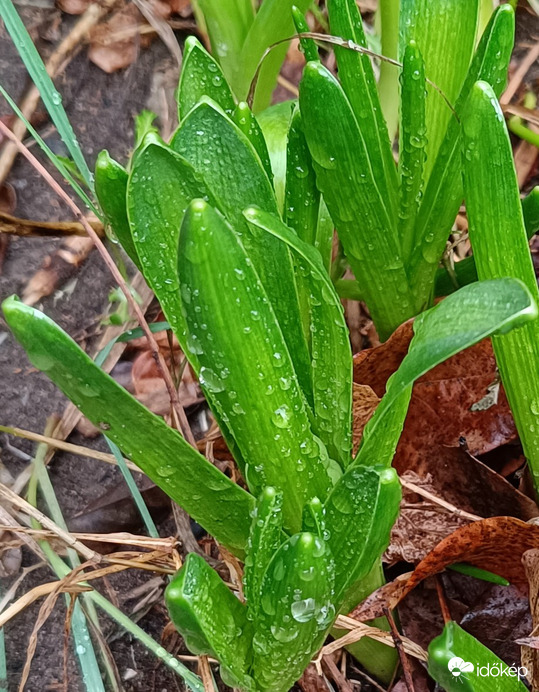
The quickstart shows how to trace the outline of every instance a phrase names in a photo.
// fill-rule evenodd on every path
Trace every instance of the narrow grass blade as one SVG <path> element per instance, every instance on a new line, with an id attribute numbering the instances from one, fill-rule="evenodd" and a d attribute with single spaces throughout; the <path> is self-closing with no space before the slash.
<path id="1" fill-rule="evenodd" d="M 373 416 L 365 428 L 356 463 L 390 465 L 402 430 L 414 381 L 429 370 L 458 352 L 497 332 L 504 332 L 530 322 L 527 328 L 536 322 L 537 308 L 530 292 L 523 283 L 515 279 L 502 278 L 471 284 L 461 289 L 444 300 L 435 307 L 417 317 L 414 323 L 414 335 L 407 354 L 398 369 L 389 380 L 386 392 Z"/>
<path id="2" fill-rule="evenodd" d="M 302 37 L 304 38 L 300 38 L 300 49 L 304 54 L 306 62 L 320 60 L 317 47 L 313 39 Z M 298 34 L 306 34 L 310 32 L 310 28 L 302 11 L 297 6 L 293 5 L 291 9 L 294 23 L 295 29 Z"/>
<path id="3" fill-rule="evenodd" d="M 423 192 L 427 137 L 426 120 L 426 96 L 425 65 L 420 51 L 415 42 L 411 40 L 404 51 L 401 79 L 400 123 L 399 134 L 399 203 L 398 230 L 402 245 L 404 258 L 406 263 L 414 247 L 416 220 Z"/>
<path id="4" fill-rule="evenodd" d="M 132 475 L 118 446 L 105 436 L 108 445 L 117 462 L 119 468 L 126 483 L 145 526 L 149 536 L 159 538 L 159 533 L 146 505 L 142 496 L 141 492 L 135 482 Z"/>
<path id="5" fill-rule="evenodd" d="M 213 57 L 209 55 L 197 38 L 189 35 L 185 42 L 182 68 L 177 92 L 178 108 L 178 117 L 180 122 L 187 114 L 200 100 L 204 96 L 211 97 L 229 116 L 233 113 L 235 102 L 232 92 L 219 65 Z"/>
<path id="6" fill-rule="evenodd" d="M 451 620 L 445 626 L 443 632 L 430 643 L 428 650 L 428 673 L 446 692 L 525 692 L 528 688 L 518 678 L 516 672 L 511 673 L 508 666 L 489 649 Z M 492 674 L 481 675 L 481 670 L 485 671 L 492 670 Z"/>
<path id="7" fill-rule="evenodd" d="M 27 352 L 34 366 L 44 371 L 55 384 L 112 440 L 160 487 L 220 542 L 240 555 L 247 541 L 250 512 L 254 505 L 254 499 L 229 479 L 194 449 L 161 419 L 151 413 L 98 367 L 75 343 L 70 337 L 42 313 L 27 306 L 12 297 L 4 301 L 3 306 L 6 321 Z"/>
<path id="8" fill-rule="evenodd" d="M 394 469 L 379 467 L 360 467 L 350 468 L 336 484 L 325 504 L 325 519 L 328 536 L 328 544 L 333 555 L 337 557 L 335 568 L 335 604 L 338 611 L 346 598 L 347 594 L 357 583 L 366 577 L 389 544 L 390 533 L 399 511 L 401 496 L 400 482 Z"/>
<path id="9" fill-rule="evenodd" d="M 87 620 L 79 602 L 75 602 L 73 610 L 71 625 L 74 647 L 81 669 L 83 680 L 88 691 L 104 692 L 105 688 L 102 679 L 94 647 L 90 635 Z M 33 462 L 33 470 L 28 489 L 28 499 L 32 505 L 37 506 L 37 489 L 39 485 L 50 515 L 56 524 L 66 531 L 68 530 L 44 461 L 48 449 L 47 445 L 39 444 Z M 75 551 L 68 548 L 67 555 L 72 568 L 80 567 L 80 559 Z M 90 603 L 85 594 L 81 597 L 88 607 L 89 615 L 93 620 L 95 625 L 99 626 L 96 613 L 91 602 Z M 44 540 L 40 543 L 46 555 L 54 554 L 52 547 Z M 70 603 L 72 596 L 66 594 L 66 603 Z"/>
<path id="10" fill-rule="evenodd" d="M 463 120 L 464 144 L 464 183 L 472 246 L 479 279 L 491 279 L 504 276 L 519 279 L 526 285 L 535 302 L 539 303 L 539 293 L 523 220 L 517 180 L 513 161 L 511 144 L 502 112 L 491 86 L 479 81 L 473 89 Z M 535 489 L 539 492 L 539 366 L 539 320 L 535 319 L 520 330 L 493 338 L 493 346 L 502 380 L 534 481 Z"/>
<path id="11" fill-rule="evenodd" d="M 387 213 L 386 202 L 370 164 L 370 158 L 350 104 L 339 83 L 327 69 L 318 63 L 308 63 L 300 87 L 300 107 L 306 136 L 317 177 L 317 183 L 330 212 L 361 291 L 368 305 L 381 338 L 386 339 L 394 329 L 413 314 L 412 298 L 396 232 L 395 219 Z"/>
<path id="12" fill-rule="evenodd" d="M 195 553 L 189 553 L 181 569 L 167 587 L 165 594 L 165 601 L 173 623 L 183 637 L 188 649 L 198 655 L 206 654 L 215 657 L 220 661 L 222 675 L 230 686 L 248 689 L 253 685 L 248 673 L 251 656 L 252 626 L 247 619 L 247 607 L 229 589 L 215 570 L 211 568 L 204 558 Z"/>
<path id="13" fill-rule="evenodd" d="M 324 447 L 311 431 L 308 409 L 275 314 L 248 254 L 237 236 L 217 212 L 201 200 L 195 200 L 188 209 L 181 229 L 178 267 L 183 310 L 192 339 L 191 345 L 201 365 L 200 380 L 204 390 L 211 394 L 246 461 L 245 476 L 252 493 L 259 494 L 266 485 L 283 492 L 283 525 L 292 532 L 299 528 L 303 506 L 314 495 L 325 499 L 330 486 L 330 462 Z M 223 289 L 232 299 L 223 302 Z"/>
<path id="14" fill-rule="evenodd" d="M 127 213 L 127 198 L 128 173 L 123 166 L 110 157 L 109 153 L 105 150 L 98 155 L 95 170 L 95 191 L 104 214 L 114 233 L 127 254 L 137 267 L 141 270 L 141 265 L 133 239 Z"/>
<path id="15" fill-rule="evenodd" d="M 93 190 L 93 179 L 68 117 L 63 107 L 61 97 L 46 71 L 44 63 L 13 4 L 12 0 L 6 0 L 0 4 L 0 14 L 26 68 L 38 90 L 49 114 L 88 187 Z"/>
<path id="16" fill-rule="evenodd" d="M 382 113 L 387 124 L 390 141 L 394 140 L 397 131 L 399 116 L 398 110 L 399 98 L 399 72 L 398 67 L 383 59 L 380 63 L 380 76 L 378 82 L 378 89 Z M 378 14 L 380 26 L 381 42 L 381 55 L 394 60 L 398 59 L 400 0 L 380 0 Z"/>
<path id="17" fill-rule="evenodd" d="M 323 540 L 310 533 L 301 533 L 291 537 L 275 554 L 266 572 L 262 585 L 262 604 L 255 625 L 253 669 L 257 688 L 269 692 L 281 692 L 292 687 L 324 640 L 328 628 L 334 620 L 335 610 L 332 602 L 334 577 L 332 556 Z"/>
<path id="18" fill-rule="evenodd" d="M 260 495 L 253 515 L 248 545 L 246 553 L 244 573 L 244 592 L 248 610 L 248 616 L 250 620 L 256 620 L 261 605 L 262 583 L 265 572 L 273 556 L 283 542 L 282 521 L 282 494 L 276 492 L 274 488 L 265 488 Z"/>
<path id="19" fill-rule="evenodd" d="M 288 249 L 277 240 L 265 233 L 249 233 L 242 212 L 247 206 L 256 205 L 266 211 L 277 214 L 277 207 L 274 193 L 259 157 L 247 137 L 221 112 L 211 102 L 203 101 L 185 119 L 171 142 L 173 149 L 190 162 L 211 192 L 217 207 L 227 218 L 235 231 L 242 234 L 242 241 L 275 312 L 301 385 L 309 402 L 311 401 L 309 353 L 303 332 L 292 263 Z M 173 200 L 168 200 L 168 204 L 174 204 Z"/>
<path id="20" fill-rule="evenodd" d="M 444 99 L 431 84 L 435 84 L 443 93 L 450 103 L 454 104 L 462 88 L 474 51 L 479 14 L 479 0 L 401 0 L 401 54 L 411 38 L 415 41 L 424 59 L 427 77 L 431 83 L 427 86 L 426 121 L 428 141 L 426 147 L 425 181 L 429 178 L 452 113 Z"/>
<path id="21" fill-rule="evenodd" d="M 397 216 L 397 196 L 398 184 L 396 168 L 391 149 L 387 127 L 383 116 L 373 71 L 369 56 L 343 47 L 336 47 L 335 52 L 339 70 L 339 78 L 358 124 L 360 134 L 366 153 L 366 165 L 361 159 L 357 161 L 356 165 L 364 175 L 372 176 L 379 191 L 381 204 L 385 207 L 388 216 L 392 222 Z M 329 0 L 328 5 L 330 27 L 333 34 L 367 48 L 361 15 L 355 0 Z"/>
<path id="22" fill-rule="evenodd" d="M 459 121 L 453 115 L 449 121 L 446 133 L 426 188 L 416 223 L 416 247 L 411 259 L 409 275 L 416 294 L 416 310 L 420 311 L 429 304 L 432 292 L 433 277 L 444 250 L 449 233 L 463 198 L 461 169 L 461 129 Z M 480 41 L 455 107 L 457 117 L 461 115 L 471 90 L 476 81 L 483 80 L 491 84 L 499 97 L 507 77 L 507 71 L 514 41 L 514 12 L 509 4 L 503 4 L 495 12 Z"/>
<path id="23" fill-rule="evenodd" d="M 455 263 L 451 273 L 446 269 L 442 268 L 438 270 L 436 275 L 435 292 L 436 296 L 446 296 L 463 286 L 478 280 L 476 265 L 473 255 Z M 536 234 L 539 229 L 539 186 L 536 186 L 522 201 L 522 213 L 527 237 L 529 241 Z"/>
<path id="24" fill-rule="evenodd" d="M 349 464 L 351 448 L 352 359 L 348 330 L 340 301 L 316 249 L 299 238 L 278 219 L 257 209 L 247 209 L 245 214 L 250 226 L 271 234 L 287 245 L 293 253 L 298 271 L 309 298 L 308 329 L 311 339 L 311 366 L 312 388 L 314 395 L 314 418 L 312 424 L 313 430 L 324 443 L 330 455 L 344 468 Z"/>
<path id="25" fill-rule="evenodd" d="M 241 84 L 241 100 L 246 99 L 251 82 L 255 74 L 256 68 L 266 49 L 281 40 L 293 36 L 295 32 L 291 6 L 296 5 L 300 12 L 306 12 L 312 0 L 264 0 L 261 5 L 246 37 L 241 53 L 240 60 L 243 70 Z M 253 110 L 255 114 L 269 107 L 280 69 L 288 48 L 288 44 L 284 43 L 272 50 L 265 59 L 259 74 L 258 80 L 254 95 Z"/>
<path id="26" fill-rule="evenodd" d="M 87 208 L 91 209 L 98 218 L 102 218 L 100 211 L 88 195 L 81 187 L 78 180 L 75 179 L 68 168 L 61 159 L 63 158 L 56 155 L 45 142 L 19 108 L 16 103 L 0 84 L 0 93 L 5 99 L 17 117 L 23 121 L 28 131 L 52 164 L 68 183 Z"/>
<path id="27" fill-rule="evenodd" d="M 95 605 L 103 611 L 126 632 L 140 642 L 151 653 L 185 681 L 188 687 L 194 692 L 205 692 L 204 686 L 201 679 L 174 656 L 167 651 L 160 643 L 156 641 L 126 615 L 117 608 L 106 598 L 97 591 L 93 590 L 85 594 Z M 70 570 L 66 563 L 50 549 L 49 545 L 44 543 L 44 549 L 49 548 L 47 554 L 49 560 L 59 579 L 69 575 Z"/>

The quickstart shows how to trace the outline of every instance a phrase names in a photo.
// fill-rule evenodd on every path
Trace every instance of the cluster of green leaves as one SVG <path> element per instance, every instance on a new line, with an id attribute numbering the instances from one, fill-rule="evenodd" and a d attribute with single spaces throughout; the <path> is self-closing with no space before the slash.
<path id="1" fill-rule="evenodd" d="M 422 0 L 403 0 L 401 9 L 402 61 L 399 165 L 395 167 L 369 58 L 358 49 L 366 40 L 354 0 L 328 0 L 331 30 L 350 43 L 337 49 L 340 83 L 318 62 L 314 43 L 303 40 L 307 62 L 298 105 L 290 102 L 268 110 L 258 118 L 237 96 L 246 92 L 234 83 L 239 58 L 252 32 L 259 37 L 264 9 L 279 4 L 266 0 L 255 18 L 251 3 L 231 2 L 239 22 L 227 24 L 211 2 L 199 0 L 220 65 L 193 37 L 187 40 L 178 92 L 179 127 L 168 144 L 162 141 L 147 115 L 139 119 L 135 150 L 126 169 L 103 151 L 96 164 L 95 189 L 103 213 L 128 255 L 147 278 L 201 385 L 248 488 L 239 487 L 109 377 L 54 322 L 13 298 L 3 302 L 6 320 L 34 363 L 132 460 L 225 547 L 245 561 L 244 600 L 237 599 L 205 561 L 191 554 L 168 588 L 166 599 L 173 620 L 192 651 L 218 657 L 226 682 L 243 689 L 285 691 L 297 679 L 330 630 L 337 614 L 355 605 L 388 542 L 400 502 L 400 485 L 391 464 L 404 422 L 414 380 L 445 359 L 491 334 L 518 423 L 533 433 L 537 384 L 520 385 L 522 348 L 536 360 L 537 289 L 530 273 L 529 249 L 506 133 L 495 99 L 504 81 L 513 40 L 514 18 L 508 5 L 497 9 L 475 49 L 478 2 L 427 3 Z M 416 318 L 409 353 L 388 383 L 386 394 L 365 430 L 358 454 L 351 455 L 352 357 L 341 304 L 330 276 L 342 285 L 331 259 L 333 224 L 381 335 L 386 336 L 401 322 L 431 305 L 440 255 L 465 191 L 470 213 L 475 254 L 455 274 L 468 284 Z M 496 253 L 485 238 L 492 227 L 512 247 Z M 538 197 L 536 192 L 524 203 L 528 231 L 533 229 Z M 500 160 L 492 167 L 487 163 L 494 140 Z M 488 118 L 488 137 L 481 141 L 480 119 Z M 451 109 L 433 84 L 440 86 L 455 108 Z M 444 42 L 432 41 L 444 27 Z M 301 13 L 294 13 L 296 24 L 303 29 Z M 474 86 L 479 77 L 491 84 Z"/>
<path id="2" fill-rule="evenodd" d="M 241 101 L 246 99 L 258 67 L 267 49 L 274 46 L 262 63 L 255 87 L 253 106 L 256 113 L 269 107 L 279 72 L 286 54 L 288 43 L 283 40 L 294 35 L 294 25 L 290 10 L 292 0 L 265 0 L 256 11 L 254 0 L 197 0 L 193 3 L 198 24 L 209 36 L 213 54 L 218 61 L 226 79 L 237 99 Z M 312 0 L 296 0 L 296 4 L 304 13 L 309 7 Z M 221 77 L 216 74 L 207 77 L 217 82 Z"/>

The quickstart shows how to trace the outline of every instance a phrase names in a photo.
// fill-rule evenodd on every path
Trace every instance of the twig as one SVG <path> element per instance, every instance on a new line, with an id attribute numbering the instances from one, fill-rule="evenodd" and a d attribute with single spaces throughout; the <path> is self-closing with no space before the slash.
<path id="1" fill-rule="evenodd" d="M 384 607 L 384 614 L 389 624 L 394 643 L 400 659 L 408 692 L 415 692 L 414 687 L 410 663 L 404 650 L 402 639 L 395 622 L 392 614 L 389 608 Z"/>
<path id="2" fill-rule="evenodd" d="M 76 236 L 87 236 L 86 231 L 82 224 L 75 222 L 43 222 L 24 219 L 19 218 L 7 213 L 0 211 L 0 233 L 2 233 L 24 237 L 43 237 Z M 88 222 L 100 237 L 104 236 L 103 224 L 98 220 L 89 220 Z"/>
<path id="3" fill-rule="evenodd" d="M 441 581 L 441 575 L 437 574 L 438 575 L 434 575 L 434 579 L 438 598 L 439 602 L 440 608 L 445 625 L 452 620 L 451 614 L 446 600 L 445 595 Z"/>
<path id="4" fill-rule="evenodd" d="M 204 686 L 205 692 L 214 692 L 214 687 L 212 675 L 207 655 L 202 655 L 198 657 L 198 664 L 199 674 L 202 679 Z"/>
<path id="5" fill-rule="evenodd" d="M 88 32 L 110 9 L 116 0 L 105 0 L 99 3 L 92 3 L 77 22 L 71 31 L 64 39 L 46 62 L 45 68 L 50 77 L 54 77 L 67 58 L 81 47 L 83 39 Z M 18 149 L 14 142 L 6 144 L 0 156 L 0 184 L 4 182 L 11 169 L 17 154 Z M 33 84 L 20 104 L 20 109 L 28 121 L 36 109 L 40 96 L 39 90 Z M 26 126 L 22 120 L 17 119 L 13 126 L 13 134 L 16 140 L 22 140 L 26 132 Z"/>
<path id="6" fill-rule="evenodd" d="M 539 57 L 539 42 L 537 42 L 530 49 L 511 78 L 507 88 L 500 99 L 500 103 L 503 107 L 508 104 L 516 93 L 529 69 Z"/>
<path id="7" fill-rule="evenodd" d="M 354 692 L 351 686 L 336 665 L 332 657 L 330 656 L 324 656 L 322 659 L 322 665 L 326 667 L 329 673 L 338 687 L 341 692 Z"/>
<path id="8" fill-rule="evenodd" d="M 172 405 L 174 426 L 182 431 L 185 438 L 192 446 L 196 448 L 195 440 L 187 420 L 185 412 L 179 401 L 172 379 L 154 336 L 150 330 L 140 307 L 137 303 L 119 270 L 102 241 L 94 230 L 78 207 L 59 184 L 43 166 L 5 124 L 0 121 L 0 132 L 15 144 L 17 148 L 56 193 L 67 205 L 92 239 L 104 261 L 124 295 L 146 337 L 159 372 L 165 383 Z"/>
<path id="9" fill-rule="evenodd" d="M 15 427 L 0 426 L 0 432 L 4 432 L 24 439 L 28 439 L 40 443 L 45 443 L 50 447 L 74 454 L 98 460 L 113 465 L 118 465 L 114 455 L 105 453 L 82 446 L 70 443 L 40 434 Z M 125 460 L 129 469 L 136 471 L 141 472 L 137 466 L 128 460 Z"/>
<path id="10" fill-rule="evenodd" d="M 451 512 L 453 514 L 459 517 L 473 522 L 481 520 L 483 517 L 469 513 L 460 509 L 448 502 L 431 493 L 423 488 L 411 482 L 401 478 L 401 485 L 406 488 L 440 506 Z"/>

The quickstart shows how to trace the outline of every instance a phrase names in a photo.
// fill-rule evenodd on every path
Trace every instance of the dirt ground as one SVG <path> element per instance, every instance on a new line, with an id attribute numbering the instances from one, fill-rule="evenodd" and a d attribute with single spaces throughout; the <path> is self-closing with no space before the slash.
<path id="1" fill-rule="evenodd" d="M 90 164 L 102 148 L 107 148 L 115 158 L 124 162 L 133 140 L 133 117 L 144 107 L 155 109 L 155 95 L 162 84 L 167 84 L 169 98 L 176 75 L 175 62 L 161 42 L 156 40 L 126 69 L 109 76 L 89 62 L 85 48 L 72 60 L 56 82 L 68 114 Z M 30 368 L 26 355 L 13 338 L 0 317 L 0 423 L 43 432 L 47 418 L 54 413 L 61 413 L 67 401 L 45 375 Z M 58 291 L 37 305 L 78 340 L 96 331 L 101 318 L 109 310 L 108 293 L 114 284 L 98 253 L 93 252 L 77 273 L 73 292 Z M 57 454 L 50 467 L 51 476 L 64 516 L 70 517 L 108 490 L 122 482 L 118 472 L 108 465 L 67 454 Z M 111 637 L 110 647 L 126 691 L 167 690 L 183 689 L 182 682 L 135 641 L 122 633 Z M 60 598 L 52 615 L 41 629 L 29 679 L 25 689 L 30 692 L 62 689 L 64 606 Z M 9 177 L 17 196 L 16 215 L 33 220 L 70 220 L 69 213 L 27 163 L 18 159 Z M 54 240 L 12 238 L 0 277 L 0 298 L 20 293 L 44 260 L 61 242 Z M 73 19 L 59 13 L 48 0 L 25 1 L 20 10 L 43 55 L 48 54 L 73 24 Z M 26 656 L 28 641 L 39 610 L 39 602 L 26 609 L 5 627 L 9 690 L 17 688 Z M 25 70 L 3 26 L 0 30 L 0 72 L 2 84 L 18 100 L 28 83 Z M 130 614 L 136 599 L 131 598 L 134 589 L 150 578 L 132 571 L 110 580 L 123 610 Z M 167 621 L 162 604 L 158 603 L 138 623 L 158 641 Z M 28 464 L 9 451 L 5 438 L 0 436 L 0 462 L 16 477 Z M 46 566 L 31 572 L 25 579 L 18 594 L 55 577 Z M 70 649 L 67 688 L 71 692 L 84 690 L 75 660 Z M 529 15 L 520 13 L 520 38 L 525 42 L 534 34 L 529 24 Z M 39 131 L 49 130 L 48 143 L 58 153 L 64 153 L 58 136 L 45 123 Z M 106 450 L 103 441 L 90 441 L 75 433 L 70 441 Z M 11 444 L 30 456 L 35 450 L 34 443 L 10 439 Z M 61 21 L 52 42 L 42 38 L 59 17 Z M 23 548 L 23 567 L 35 564 L 35 557 Z M 107 634 L 114 634 L 118 628 L 103 615 Z M 12 579 L 0 579 L 0 596 L 12 584 Z M 162 535 L 168 535 L 174 528 L 169 524 L 163 527 Z M 0 116 L 9 112 L 8 107 L 0 101 Z"/>

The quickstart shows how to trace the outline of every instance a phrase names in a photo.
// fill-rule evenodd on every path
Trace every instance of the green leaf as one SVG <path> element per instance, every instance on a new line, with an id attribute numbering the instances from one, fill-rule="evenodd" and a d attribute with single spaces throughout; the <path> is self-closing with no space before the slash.
<path id="1" fill-rule="evenodd" d="M 149 134 L 153 134 L 159 139 L 159 132 L 154 123 L 157 117 L 155 113 L 149 110 L 144 110 L 135 116 L 135 139 L 132 157 L 136 156 L 139 150 L 143 145 L 146 138 Z"/>
<path id="2" fill-rule="evenodd" d="M 490 279 L 504 276 L 519 279 L 526 285 L 535 303 L 539 303 L 539 293 L 523 220 L 518 184 L 513 160 L 511 144 L 502 112 L 491 86 L 479 81 L 473 89 L 468 106 L 463 117 L 464 157 L 464 180 L 471 241 L 479 279 Z M 518 331 L 493 338 L 493 346 L 502 380 L 534 481 L 535 487 L 539 488 L 539 375 L 539 320 L 534 320 Z"/>
<path id="3" fill-rule="evenodd" d="M 93 190 L 93 182 L 91 174 L 67 114 L 62 104 L 62 97 L 55 87 L 35 46 L 14 5 L 12 0 L 0 3 L 0 14 L 16 48 L 28 71 L 59 134 L 89 188 Z"/>
<path id="4" fill-rule="evenodd" d="M 137 267 L 141 270 L 141 265 L 133 239 L 127 214 L 126 199 L 128 180 L 128 174 L 124 167 L 110 157 L 108 151 L 102 150 L 97 158 L 95 172 L 95 191 L 104 214 L 114 233 L 127 254 Z"/>
<path id="5" fill-rule="evenodd" d="M 193 198 L 209 196 L 204 185 L 191 166 L 185 159 L 169 149 L 153 135 L 149 135 L 134 162 L 128 183 L 127 196 L 128 214 L 134 243 L 146 280 L 156 295 L 169 323 L 183 345 L 186 339 L 186 330 L 181 311 L 181 302 L 178 292 L 177 258 L 180 227 L 186 208 Z"/>
<path id="6" fill-rule="evenodd" d="M 372 315 L 381 338 L 386 339 L 394 329 L 413 314 L 412 300 L 395 227 L 395 218 L 388 214 L 383 196 L 369 161 L 370 157 L 348 100 L 338 82 L 328 70 L 318 63 L 310 63 L 306 66 L 300 88 L 300 105 L 304 129 L 316 172 L 318 185 L 330 212 L 361 291 Z"/>
<path id="7" fill-rule="evenodd" d="M 255 19 L 250 28 L 241 52 L 240 63 L 243 67 L 239 97 L 242 101 L 246 98 L 258 64 L 267 48 L 282 40 L 293 36 L 295 31 L 291 8 L 295 4 L 301 12 L 306 12 L 313 0 L 263 0 Z M 255 114 L 267 108 L 271 102 L 271 97 L 276 84 L 277 78 L 288 49 L 288 43 L 283 43 L 273 49 L 266 57 L 260 71 L 254 95 L 253 108 Z"/>
<path id="8" fill-rule="evenodd" d="M 361 160 L 356 163 L 361 172 L 369 171 L 379 192 L 381 204 L 385 207 L 388 217 L 392 220 L 397 218 L 397 199 L 398 180 L 386 123 L 383 116 L 371 62 L 368 55 L 343 47 L 336 47 L 335 51 L 341 84 L 350 104 L 358 124 L 361 138 L 366 152 L 367 165 L 362 164 Z M 329 0 L 328 9 L 331 33 L 363 47 L 367 47 L 366 39 L 360 12 L 355 0 Z M 332 128 L 339 121 L 333 121 Z"/>
<path id="9" fill-rule="evenodd" d="M 401 0 L 400 16 L 401 54 L 411 39 L 415 41 L 423 57 L 426 68 L 426 76 L 432 82 L 427 87 L 428 96 L 426 104 L 426 124 L 428 141 L 426 147 L 425 181 L 429 178 L 448 124 L 453 116 L 444 99 L 432 84 L 441 90 L 450 103 L 454 104 L 463 85 L 472 57 L 475 45 L 479 13 L 479 0 Z"/>
<path id="10" fill-rule="evenodd" d="M 369 466 L 374 463 L 386 466 L 391 464 L 407 411 L 413 382 L 438 364 L 462 350 L 497 332 L 510 330 L 536 318 L 537 307 L 528 289 L 517 279 L 501 278 L 472 284 L 461 289 L 415 319 L 414 324 L 414 335 L 407 354 L 398 369 L 388 381 L 386 392 L 364 431 L 356 462 Z"/>
<path id="11" fill-rule="evenodd" d="M 262 130 L 267 146 L 272 168 L 275 194 L 279 211 L 283 212 L 285 201 L 285 191 L 287 168 L 287 141 L 291 119 L 294 109 L 295 101 L 286 101 L 270 107 L 258 115 L 258 121 Z"/>
<path id="12" fill-rule="evenodd" d="M 233 122 L 209 102 L 203 101 L 185 118 L 170 145 L 191 163 L 211 191 L 216 206 L 225 215 L 235 231 L 242 234 L 242 243 L 259 276 L 279 322 L 299 380 L 307 399 L 311 402 L 309 353 L 302 329 L 296 286 L 291 258 L 287 248 L 276 239 L 265 233 L 254 234 L 249 232 L 241 211 L 254 204 L 266 211 L 277 214 L 276 200 L 271 185 L 255 150 L 249 141 Z"/>
<path id="13" fill-rule="evenodd" d="M 286 181 L 284 219 L 287 226 L 296 232 L 300 239 L 312 245 L 316 245 L 320 199 L 320 194 L 316 186 L 316 178 L 302 125 L 300 112 L 297 107 L 293 113 L 288 134 L 286 161 Z"/>
<path id="14" fill-rule="evenodd" d="M 234 687 L 251 688 L 253 683 L 248 674 L 251 655 L 252 627 L 247 618 L 247 608 L 228 588 L 217 573 L 202 557 L 195 553 L 189 553 L 182 567 L 167 587 L 165 593 L 165 601 L 173 623 L 183 638 L 190 651 L 198 655 L 206 654 L 217 658 L 221 664 L 225 679 L 232 677 L 229 681 Z"/>
<path id="15" fill-rule="evenodd" d="M 404 256 L 407 260 L 414 246 L 415 225 L 423 191 L 424 173 L 426 154 L 426 97 L 425 66 L 421 53 L 413 40 L 405 47 L 401 77 L 400 123 L 399 134 L 399 206 L 398 229 L 402 244 Z"/>
<path id="16" fill-rule="evenodd" d="M 314 497 L 304 506 L 302 521 L 302 531 L 312 533 L 320 538 L 327 539 L 327 533 L 325 527 L 325 513 L 324 506 L 318 497 Z"/>
<path id="17" fill-rule="evenodd" d="M 180 122 L 187 114 L 200 100 L 204 96 L 210 97 L 230 116 L 236 107 L 234 97 L 220 67 L 213 57 L 209 55 L 197 38 L 189 35 L 185 42 L 183 61 L 177 93 L 178 107 L 178 117 Z"/>
<path id="18" fill-rule="evenodd" d="M 161 419 L 150 412 L 96 365 L 63 330 L 42 313 L 11 297 L 4 301 L 3 309 L 6 321 L 17 339 L 25 349 L 33 365 L 44 372 L 82 412 L 130 457 L 153 482 L 161 488 L 221 543 L 240 556 L 247 542 L 250 511 L 254 506 L 254 499 L 229 479 L 194 449 L 174 430 Z"/>
<path id="19" fill-rule="evenodd" d="M 409 274 L 416 293 L 417 311 L 423 309 L 430 301 L 434 275 L 463 197 L 461 170 L 461 129 L 459 121 L 453 115 L 449 120 L 446 133 L 427 185 L 416 223 L 416 237 L 418 244 L 413 254 Z M 492 84 L 498 96 L 503 89 L 514 40 L 514 12 L 509 4 L 502 4 L 495 12 L 480 41 L 455 107 L 456 113 L 460 118 L 474 83 L 480 78 Z"/>
<path id="20" fill-rule="evenodd" d="M 304 38 L 300 38 L 300 44 L 301 50 L 304 54 L 307 62 L 320 60 L 317 47 L 313 39 L 302 37 Z M 295 29 L 298 34 L 310 33 L 310 28 L 302 11 L 295 5 L 291 8 Z"/>
<path id="21" fill-rule="evenodd" d="M 393 468 L 357 466 L 348 470 L 335 485 L 325 504 L 325 519 L 328 536 L 327 541 L 332 554 L 336 557 L 335 574 L 335 603 L 338 611 L 348 592 L 359 581 L 366 577 L 389 544 L 390 532 L 398 514 L 401 497 L 400 481 Z"/>
<path id="22" fill-rule="evenodd" d="M 238 100 L 243 100 L 247 94 L 241 94 L 242 74 L 245 69 L 241 62 L 241 52 L 244 42 L 254 18 L 254 10 L 251 0 L 197 0 L 198 7 L 203 14 L 210 39 L 213 53 L 220 63 L 226 78 Z"/>
<path id="23" fill-rule="evenodd" d="M 294 254 L 299 272 L 309 295 L 309 332 L 311 336 L 311 372 L 314 397 L 314 411 L 313 430 L 326 446 L 331 457 L 346 467 L 350 461 L 351 437 L 352 357 L 347 327 L 341 303 L 335 291 L 317 250 L 300 239 L 278 219 L 257 209 L 247 209 L 244 215 L 251 226 L 273 235 L 288 246 Z"/>
<path id="24" fill-rule="evenodd" d="M 245 476 L 250 489 L 255 495 L 268 485 L 283 493 L 283 524 L 292 533 L 300 527 L 303 505 L 313 496 L 326 497 L 330 486 L 329 461 L 323 444 L 312 434 L 307 406 L 275 314 L 253 264 L 240 239 L 216 211 L 200 200 L 195 200 L 189 208 L 181 228 L 178 267 L 183 310 L 191 339 L 188 345 L 201 365 L 199 374 L 204 390 L 209 392 L 221 411 L 224 422 L 231 431 L 246 463 Z M 223 295 L 231 297 L 223 302 Z"/>
<path id="25" fill-rule="evenodd" d="M 517 677 L 522 668 L 515 666 L 509 667 L 489 649 L 451 620 L 445 625 L 443 633 L 431 641 L 428 650 L 428 673 L 448 692 L 524 692 L 528 689 Z M 489 670 L 494 672 L 489 676 Z"/>
<path id="26" fill-rule="evenodd" d="M 262 581 L 267 568 L 273 556 L 283 542 L 282 523 L 282 493 L 277 493 L 274 488 L 268 487 L 263 490 L 259 498 L 253 515 L 246 554 L 243 580 L 245 599 L 247 603 L 249 619 L 256 620 L 260 606 Z"/>
<path id="27" fill-rule="evenodd" d="M 270 181 L 273 182 L 273 175 L 268 150 L 264 136 L 256 118 L 246 102 L 240 102 L 237 106 L 233 115 L 233 119 L 235 123 L 251 143 L 259 157 L 261 163 Z"/>
<path id="28" fill-rule="evenodd" d="M 456 262 L 452 268 L 453 272 L 451 275 L 447 269 L 443 268 L 438 270 L 436 275 L 435 292 L 437 296 L 444 296 L 449 294 L 461 287 L 478 280 L 474 257 L 473 255 Z M 536 234 L 539 229 L 539 186 L 535 186 L 530 192 L 521 202 L 522 208 L 522 213 L 528 241 Z"/>
<path id="29" fill-rule="evenodd" d="M 253 670 L 257 687 L 265 692 L 284 692 L 290 689 L 295 681 L 300 677 L 311 658 L 323 642 L 327 631 L 335 616 L 335 609 L 333 605 L 333 560 L 323 540 L 310 533 L 301 533 L 293 536 L 281 546 L 271 561 L 263 580 L 261 608 L 255 624 Z"/>

